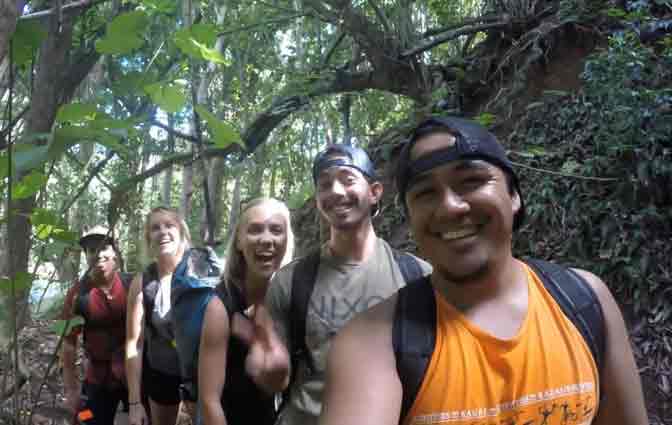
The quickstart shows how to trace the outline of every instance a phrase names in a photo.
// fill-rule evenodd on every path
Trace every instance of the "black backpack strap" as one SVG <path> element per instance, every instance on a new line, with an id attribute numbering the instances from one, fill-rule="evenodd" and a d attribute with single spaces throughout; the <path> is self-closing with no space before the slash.
<path id="1" fill-rule="evenodd" d="M 409 283 L 419 279 L 423 277 L 423 271 L 417 259 L 412 255 L 405 252 L 394 249 L 392 249 L 394 258 L 397 263 L 405 282 Z"/>
<path id="2" fill-rule="evenodd" d="M 546 288 L 561 308 L 563 312 L 573 323 L 582 335 L 591 351 L 599 373 L 604 362 L 605 344 L 605 326 L 602 308 L 598 297 L 585 279 L 569 268 L 556 264 L 536 259 L 531 259 L 526 261 L 539 277 Z"/>
<path id="3" fill-rule="evenodd" d="M 90 289 L 89 281 L 88 276 L 88 270 L 84 274 L 79 281 L 79 289 L 74 303 L 73 304 L 73 309 L 72 311 L 73 315 L 78 315 L 83 317 L 85 321 L 89 319 L 88 314 L 88 304 Z"/>
<path id="4" fill-rule="evenodd" d="M 158 290 L 158 285 L 149 285 L 154 281 L 158 280 L 158 273 L 157 266 L 154 262 L 148 266 L 148 267 L 142 274 L 142 282 L 143 301 L 146 318 L 150 315 L 154 308 L 155 297 L 156 297 Z"/>
<path id="5" fill-rule="evenodd" d="M 320 251 L 319 249 L 312 252 L 302 259 L 298 260 L 293 272 L 289 314 L 290 330 L 290 339 L 291 372 L 289 388 L 294 383 L 298 367 L 301 360 L 303 360 L 310 371 L 314 371 L 314 363 L 306 344 L 306 320 L 310 299 L 315 283 L 319 266 L 320 258 Z"/>
<path id="6" fill-rule="evenodd" d="M 125 290 L 128 292 L 129 289 L 132 283 L 134 277 L 134 273 L 129 273 L 121 272 L 119 273 L 121 282 Z"/>
<path id="7" fill-rule="evenodd" d="M 430 360 L 434 350 L 436 335 L 436 302 L 429 278 L 425 278 L 413 282 L 398 291 L 393 326 L 392 340 L 399 379 L 402 384 L 402 403 L 399 423 L 401 424 L 408 414 L 414 402 L 422 383 Z"/>

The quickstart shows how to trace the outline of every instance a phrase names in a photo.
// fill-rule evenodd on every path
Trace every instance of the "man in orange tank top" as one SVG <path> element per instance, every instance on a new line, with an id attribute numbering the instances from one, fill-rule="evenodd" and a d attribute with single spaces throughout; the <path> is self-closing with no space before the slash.
<path id="1" fill-rule="evenodd" d="M 398 193 L 422 256 L 434 266 L 432 276 L 402 290 L 408 292 L 412 287 L 428 289 L 434 312 L 434 347 L 419 386 L 408 404 L 394 347 L 399 294 L 358 316 L 339 333 L 329 353 L 326 392 L 320 425 L 355 424 L 408 425 L 448 423 L 452 425 L 644 425 L 648 423 L 640 381 L 621 312 L 603 281 L 585 270 L 574 270 L 594 292 L 604 317 L 604 352 L 598 363 L 585 339 L 532 269 L 511 254 L 512 235 L 524 218 L 524 205 L 517 178 L 503 148 L 492 134 L 473 122 L 455 118 L 431 118 L 418 125 L 400 155 L 397 179 Z"/>

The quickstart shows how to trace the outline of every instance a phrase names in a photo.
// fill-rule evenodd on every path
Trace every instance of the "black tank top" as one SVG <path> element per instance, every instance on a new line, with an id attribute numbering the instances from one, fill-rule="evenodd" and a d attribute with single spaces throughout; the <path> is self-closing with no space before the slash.
<path id="1" fill-rule="evenodd" d="M 221 401 L 228 425 L 273 425 L 276 418 L 274 403 L 274 397 L 263 392 L 252 380 L 245 371 L 245 361 L 248 351 L 248 346 L 233 335 L 229 340 L 226 367 L 226 382 L 222 394 Z M 243 314 L 247 306 L 242 293 L 235 285 L 229 285 L 226 289 L 220 284 L 216 292 L 227 309 L 230 323 L 235 312 Z"/>

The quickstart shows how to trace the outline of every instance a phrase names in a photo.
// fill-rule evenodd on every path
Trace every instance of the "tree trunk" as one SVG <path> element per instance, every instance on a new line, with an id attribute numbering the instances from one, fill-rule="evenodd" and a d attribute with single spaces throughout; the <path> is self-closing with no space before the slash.
<path id="1" fill-rule="evenodd" d="M 241 177 L 241 173 L 237 173 L 234 185 L 233 195 L 231 201 L 230 205 L 230 209 L 227 232 L 224 239 L 225 247 L 229 247 L 230 241 L 234 234 L 234 230 L 237 224 L 239 216 L 240 208 Z"/>
<path id="2" fill-rule="evenodd" d="M 209 161 L 208 172 L 208 181 L 209 197 L 214 219 L 213 227 L 214 233 L 212 237 L 207 233 L 208 228 L 205 224 L 205 210 L 204 213 L 202 231 L 204 241 L 210 240 L 215 243 L 219 241 L 218 236 L 220 235 L 222 226 L 222 213 L 223 201 L 222 196 L 224 177 L 226 170 L 224 158 L 214 158 Z"/>
<path id="3" fill-rule="evenodd" d="M 57 110 L 63 99 L 63 80 L 66 70 L 66 59 L 70 48 L 73 24 L 72 19 L 64 19 L 60 22 L 53 16 L 49 21 L 49 32 L 40 49 L 33 93 L 29 112 L 26 121 L 25 134 L 50 133 Z M 0 276 L 8 276 L 12 279 L 22 272 L 26 273 L 28 269 L 32 230 L 29 218 L 36 204 L 36 194 L 27 198 L 13 201 L 8 209 L 13 212 L 8 217 L 7 246 L 9 251 L 1 267 Z M 6 346 L 12 337 L 15 326 L 17 331 L 22 328 L 28 313 L 27 305 L 30 286 L 17 290 L 13 300 L 5 295 L 1 295 L 0 310 L 12 314 L 10 318 L 0 318 L 0 346 Z M 15 180 L 22 178 L 22 174 L 15 176 Z M 33 143 L 45 144 L 41 140 Z"/>
<path id="4" fill-rule="evenodd" d="M 191 213 L 192 200 L 193 192 L 193 166 L 190 164 L 185 164 L 183 167 L 182 188 L 182 192 L 181 201 L 179 209 L 180 214 L 187 220 Z"/>
<path id="5" fill-rule="evenodd" d="M 263 179 L 264 171 L 268 168 L 267 159 L 268 161 L 267 148 L 265 144 L 256 152 L 252 158 L 252 173 L 249 179 L 249 191 L 248 191 L 250 199 L 263 196 Z"/>
<path id="6" fill-rule="evenodd" d="M 24 5 L 25 1 L 9 0 L 0 0 L 0 63 L 2 63 L 9 50 L 9 42 L 16 28 L 18 15 Z"/>
<path id="7" fill-rule="evenodd" d="M 172 195 L 173 173 L 173 167 L 169 166 L 164 173 L 164 176 L 162 188 L 161 201 L 162 205 L 167 206 L 171 206 Z M 175 148 L 175 137 L 173 133 L 169 131 L 168 136 L 168 149 L 169 155 L 173 155 Z M 173 129 L 174 122 L 174 118 L 172 114 L 168 114 L 168 126 Z"/>

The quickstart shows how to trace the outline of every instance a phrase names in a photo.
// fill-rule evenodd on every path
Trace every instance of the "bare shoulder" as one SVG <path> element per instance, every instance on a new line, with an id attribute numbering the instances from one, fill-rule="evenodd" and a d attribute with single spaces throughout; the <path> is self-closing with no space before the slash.
<path id="1" fill-rule="evenodd" d="M 397 298 L 396 294 L 356 316 L 343 328 L 339 332 L 335 338 L 329 351 L 329 362 L 350 362 L 355 359 L 363 361 L 371 359 L 380 359 L 384 354 L 393 354 L 392 341 L 392 328 Z"/>
<path id="2" fill-rule="evenodd" d="M 397 298 L 397 294 L 395 294 L 376 305 L 356 315 L 339 333 L 337 338 L 342 335 L 345 338 L 368 338 L 376 336 L 383 337 L 387 334 L 391 335 L 392 326 L 396 307 Z"/>
<path id="3" fill-rule="evenodd" d="M 141 295 L 142 291 L 142 281 L 143 277 L 142 273 L 138 273 L 133 277 L 129 290 L 129 294 L 130 296 L 134 296 Z"/>
<path id="4" fill-rule="evenodd" d="M 605 352 L 604 363 L 599 375 L 600 381 L 600 392 L 606 395 L 600 403 L 599 410 L 593 425 L 608 425 L 616 423 L 626 425 L 646 425 L 648 421 L 639 374 L 630 343 L 627 329 L 620 309 L 607 286 L 599 277 L 585 270 L 572 269 L 584 278 L 594 291 L 601 304 L 605 320 Z"/>
<path id="5" fill-rule="evenodd" d="M 210 323 L 216 326 L 221 326 L 224 324 L 228 324 L 229 318 L 227 309 L 222 301 L 217 296 L 213 296 L 209 302 L 206 308 L 204 319 L 204 326 L 206 326 Z"/>
<path id="6" fill-rule="evenodd" d="M 602 279 L 594 274 L 586 270 L 573 268 L 572 270 L 584 278 L 584 279 L 594 291 L 605 313 L 608 317 L 610 313 L 618 312 L 620 317 L 620 310 L 610 290 Z"/>
<path id="7" fill-rule="evenodd" d="M 323 408 L 320 419 L 320 425 L 338 425 L 346 423 L 398 424 L 402 395 L 402 391 L 396 369 L 396 362 L 392 345 L 392 327 L 397 296 L 393 296 L 357 316 L 344 327 L 335 338 L 328 355 L 325 395 L 323 401 Z"/>

